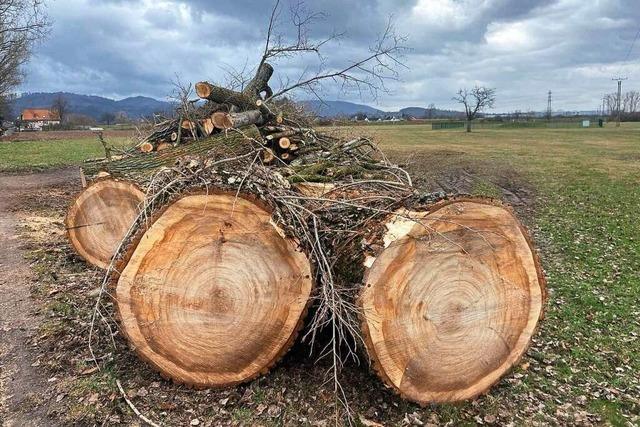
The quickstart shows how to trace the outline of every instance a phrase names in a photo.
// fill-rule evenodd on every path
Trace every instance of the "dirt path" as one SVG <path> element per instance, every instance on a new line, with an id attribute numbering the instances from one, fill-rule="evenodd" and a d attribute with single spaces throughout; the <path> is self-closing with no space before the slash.
<path id="1" fill-rule="evenodd" d="M 46 402 L 53 397 L 47 389 L 48 379 L 43 377 L 34 366 L 34 352 L 30 347 L 30 341 L 39 324 L 34 304 L 30 296 L 30 289 L 32 278 L 29 267 L 25 260 L 17 229 L 18 221 L 14 211 L 19 208 L 24 197 L 31 193 L 78 179 L 77 171 L 73 169 L 64 169 L 44 173 L 17 175 L 0 175 L 0 377 L 0 421 L 3 426 L 52 426 L 52 422 L 46 418 Z"/>

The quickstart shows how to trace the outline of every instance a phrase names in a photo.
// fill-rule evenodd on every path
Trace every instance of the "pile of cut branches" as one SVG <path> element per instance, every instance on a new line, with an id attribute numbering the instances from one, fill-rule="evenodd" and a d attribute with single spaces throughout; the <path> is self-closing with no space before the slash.
<path id="1" fill-rule="evenodd" d="M 95 326 L 103 325 L 111 336 L 119 327 L 141 358 L 172 380 L 197 386 L 231 386 L 267 373 L 302 333 L 320 358 L 329 357 L 333 362 L 329 377 L 347 410 L 338 375 L 345 360 L 367 353 L 381 379 L 401 394 L 417 402 L 464 400 L 485 391 L 517 362 L 526 349 L 542 311 L 544 283 L 538 260 L 527 234 L 510 210 L 492 199 L 446 199 L 441 194 L 419 194 L 406 171 L 390 162 L 371 140 L 361 137 L 344 139 L 315 130 L 305 114 L 291 102 L 278 101 L 269 83 L 274 69 L 266 60 L 279 51 L 268 46 L 255 74 L 241 91 L 200 81 L 194 88 L 201 102 L 190 100 L 186 89 L 174 118 L 158 122 L 134 149 L 86 163 L 83 169 L 93 183 L 77 198 L 67 218 L 68 235 L 80 254 L 107 269 L 92 321 L 92 346 Z M 112 297 L 119 321 L 113 326 L 101 300 L 104 294 Z M 382 47 L 371 58 L 378 62 L 392 51 Z M 310 49 L 300 40 L 291 50 Z M 328 73 L 352 81 L 347 69 L 340 74 Z M 312 314 L 305 328 L 302 324 L 310 307 Z M 314 78 L 300 81 L 314 85 Z"/>

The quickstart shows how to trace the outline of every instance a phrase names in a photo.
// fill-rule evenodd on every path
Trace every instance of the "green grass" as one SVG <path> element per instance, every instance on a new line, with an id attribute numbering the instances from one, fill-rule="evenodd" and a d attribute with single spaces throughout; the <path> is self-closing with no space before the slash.
<path id="1" fill-rule="evenodd" d="M 35 170 L 42 170 L 57 167 L 79 164 L 88 158 L 104 157 L 104 149 L 96 138 L 84 138 L 80 139 L 41 141 L 20 141 L 4 143 L 0 143 L 0 172 L 13 172 Z M 128 143 L 128 138 L 110 138 L 108 142 L 116 146 Z"/>

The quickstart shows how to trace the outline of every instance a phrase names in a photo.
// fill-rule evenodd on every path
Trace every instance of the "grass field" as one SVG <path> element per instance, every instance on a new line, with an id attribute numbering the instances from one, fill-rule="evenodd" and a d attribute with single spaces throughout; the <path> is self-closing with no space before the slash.
<path id="1" fill-rule="evenodd" d="M 391 425 L 401 421 L 400 411 L 415 411 L 425 423 L 435 414 L 438 422 L 456 425 L 499 422 L 520 425 L 536 421 L 542 424 L 583 424 L 637 425 L 640 421 L 640 263 L 640 125 L 624 124 L 622 128 L 560 129 L 484 129 L 468 134 L 458 129 L 433 131 L 429 126 L 379 126 L 336 129 L 341 133 L 370 134 L 393 160 L 406 165 L 419 185 L 434 189 L 434 183 L 445 184 L 463 175 L 465 189 L 474 193 L 500 197 L 517 202 L 516 209 L 533 233 L 535 242 L 540 249 L 550 292 L 545 318 L 530 350 L 520 365 L 486 396 L 476 401 L 457 405 L 442 405 L 422 409 L 409 405 L 391 409 L 387 422 Z M 70 164 L 102 154 L 102 147 L 94 140 L 0 144 L 0 170 L 13 171 Z M 259 422 L 247 408 L 246 423 Z M 363 401 L 361 410 L 366 411 L 369 403 Z M 269 376 L 261 384 L 269 383 Z"/>
<path id="2" fill-rule="evenodd" d="M 96 137 L 88 137 L 90 138 L 35 141 L 0 142 L 0 172 L 15 172 L 33 170 L 40 170 L 74 164 L 80 164 L 83 160 L 104 156 L 104 149 Z M 122 137 L 108 138 L 108 143 L 118 146 L 128 143 L 130 139 Z"/>

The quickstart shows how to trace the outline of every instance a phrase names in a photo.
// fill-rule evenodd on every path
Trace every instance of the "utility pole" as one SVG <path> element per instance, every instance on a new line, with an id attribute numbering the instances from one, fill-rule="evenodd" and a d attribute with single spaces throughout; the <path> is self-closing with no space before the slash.
<path id="1" fill-rule="evenodd" d="M 605 107 L 606 95 L 604 98 L 603 96 L 602 103 L 602 113 L 603 119 L 606 115 L 606 112 Z"/>
<path id="2" fill-rule="evenodd" d="M 611 80 L 616 81 L 617 81 L 618 85 L 617 100 L 616 105 L 617 103 L 617 116 L 616 127 L 620 127 L 621 113 L 621 106 L 622 82 L 623 80 L 627 80 L 627 78 L 623 78 L 619 77 L 618 78 L 614 78 Z"/>
<path id="3" fill-rule="evenodd" d="M 547 115 L 547 120 L 551 120 L 552 112 L 552 93 L 550 90 L 548 93 L 548 103 L 546 117 Z"/>

